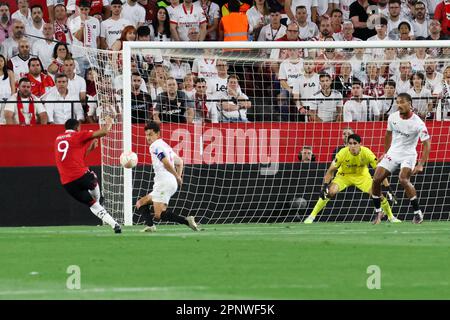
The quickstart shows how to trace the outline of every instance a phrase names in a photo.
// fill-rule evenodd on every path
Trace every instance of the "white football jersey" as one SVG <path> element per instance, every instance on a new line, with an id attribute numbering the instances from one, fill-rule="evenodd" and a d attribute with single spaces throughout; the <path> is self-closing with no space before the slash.
<path id="1" fill-rule="evenodd" d="M 317 112 L 317 116 L 324 122 L 331 122 L 336 121 L 336 117 L 338 113 L 342 111 L 343 103 L 343 97 L 341 93 L 335 90 L 332 90 L 329 96 L 325 96 L 322 91 L 320 91 L 314 94 L 313 97 L 315 100 L 310 105 L 310 110 L 314 110 Z M 331 100 L 324 100 L 329 99 Z"/>
<path id="2" fill-rule="evenodd" d="M 167 171 L 162 162 L 162 155 L 169 160 L 170 164 L 174 166 L 175 159 L 175 154 L 171 147 L 163 140 L 160 138 L 152 143 L 149 148 L 150 153 L 151 155 L 153 168 L 155 173 L 155 180 L 167 179 L 170 175 L 170 177 L 175 178 L 169 171 Z"/>
<path id="3" fill-rule="evenodd" d="M 303 72 L 304 68 L 303 67 L 303 62 L 304 61 L 300 60 L 296 62 L 288 60 L 284 60 L 280 65 L 279 70 L 279 74 L 278 76 L 279 80 L 286 80 L 288 85 L 292 88 L 299 80 L 300 77 Z"/>
<path id="4" fill-rule="evenodd" d="M 391 145 L 388 151 L 389 155 L 398 155 L 400 156 L 413 155 L 417 156 L 416 146 L 417 145 L 419 137 L 422 142 L 426 140 L 430 139 L 425 123 L 415 114 L 408 119 L 402 119 L 398 111 L 389 116 L 388 121 L 388 126 L 387 130 L 392 132 L 392 140 Z"/>
<path id="5" fill-rule="evenodd" d="M 293 87 L 293 94 L 297 93 L 300 94 L 300 98 L 303 99 L 312 98 L 314 94 L 320 90 L 320 84 L 319 75 L 316 73 L 310 77 L 308 77 L 305 75 L 301 75 L 299 79 Z M 300 100 L 303 106 L 310 106 L 313 100 Z"/>
<path id="6" fill-rule="evenodd" d="M 205 80 L 217 77 L 217 71 L 216 64 L 217 60 L 215 59 L 209 59 L 202 57 L 200 57 L 193 60 L 192 73 L 198 77 L 199 78 L 204 78 Z"/>

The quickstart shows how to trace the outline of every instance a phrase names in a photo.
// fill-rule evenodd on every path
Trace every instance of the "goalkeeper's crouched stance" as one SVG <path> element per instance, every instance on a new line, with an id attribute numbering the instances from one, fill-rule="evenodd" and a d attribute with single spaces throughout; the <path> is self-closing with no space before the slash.
<path id="1" fill-rule="evenodd" d="M 361 145 L 361 140 L 360 136 L 356 134 L 351 134 L 347 140 L 347 146 L 339 151 L 334 160 L 328 169 L 325 175 L 323 184 L 320 191 L 320 197 L 310 215 L 305 219 L 304 223 L 309 224 L 313 222 L 317 215 L 336 194 L 350 186 L 354 186 L 370 196 L 372 184 L 372 178 L 368 169 L 369 164 L 374 169 L 377 165 L 377 161 L 376 157 L 370 149 Z M 381 207 L 388 218 L 389 222 L 402 222 L 393 215 L 390 205 L 386 197 L 382 197 Z M 387 197 L 395 203 L 396 199 L 388 184 L 387 180 L 383 181 Z M 377 219 L 373 222 L 377 224 L 381 221 Z M 332 178 L 336 172 L 336 178 Z"/>

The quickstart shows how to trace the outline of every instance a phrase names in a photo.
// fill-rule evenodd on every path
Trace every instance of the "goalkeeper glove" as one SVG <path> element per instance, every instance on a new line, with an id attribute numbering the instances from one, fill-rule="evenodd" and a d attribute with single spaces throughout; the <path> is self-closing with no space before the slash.
<path id="1" fill-rule="evenodd" d="M 320 193 L 320 197 L 324 200 L 326 199 L 328 195 L 328 190 L 329 192 L 328 188 L 329 184 L 328 183 L 324 183 L 321 188 Z"/>
<path id="2" fill-rule="evenodd" d="M 393 191 L 390 186 L 385 187 L 383 184 L 382 189 L 386 194 L 386 197 L 391 204 L 397 204 L 398 202 L 396 197 Z"/>

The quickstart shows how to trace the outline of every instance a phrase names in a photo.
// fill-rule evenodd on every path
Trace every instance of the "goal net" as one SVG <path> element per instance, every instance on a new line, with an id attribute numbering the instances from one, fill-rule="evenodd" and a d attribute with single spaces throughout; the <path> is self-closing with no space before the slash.
<path id="1" fill-rule="evenodd" d="M 425 121 L 432 139 L 432 151 L 424 172 L 412 178 L 426 220 L 448 220 L 450 209 L 450 90 L 450 41 L 409 41 L 405 42 L 347 42 L 203 43 L 125 42 L 123 52 L 89 51 L 91 65 L 95 70 L 99 118 L 109 115 L 117 119 L 113 132 L 102 140 L 102 183 L 106 208 L 118 219 L 126 224 L 143 222 L 142 217 L 134 212 L 135 201 L 152 190 L 153 170 L 144 131 L 145 122 L 151 120 L 161 121 L 162 137 L 183 158 L 185 165 L 183 186 L 171 200 L 169 206 L 182 215 L 194 215 L 200 223 L 299 222 L 310 214 L 318 198 L 324 175 L 337 150 L 344 145 L 345 137 L 353 131 L 362 137 L 362 145 L 370 148 L 378 157 L 383 154 L 387 117 L 397 110 L 395 97 L 403 91 L 412 95 L 414 111 Z M 334 198 L 317 217 L 317 221 L 370 221 L 373 217 L 373 208 L 369 196 L 350 186 Z M 403 220 L 412 220 L 412 208 L 399 182 L 398 171 L 389 179 L 398 201 L 393 206 L 393 214 Z M 118 158 L 123 150 L 134 150 L 139 156 L 139 165 L 132 170 L 120 168 Z M 422 147 L 419 140 L 418 151 L 420 159 Z"/>

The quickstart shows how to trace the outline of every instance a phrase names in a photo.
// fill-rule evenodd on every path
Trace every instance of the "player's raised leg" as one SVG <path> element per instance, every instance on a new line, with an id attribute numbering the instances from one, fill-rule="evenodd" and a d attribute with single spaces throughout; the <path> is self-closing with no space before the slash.
<path id="1" fill-rule="evenodd" d="M 339 191 L 339 185 L 335 183 L 332 182 L 330 185 L 326 184 L 323 185 L 321 189 L 320 196 L 313 209 L 313 210 L 310 215 L 306 218 L 304 222 L 305 224 L 309 224 L 313 223 L 317 215 L 327 204 Z"/>
<path id="2" fill-rule="evenodd" d="M 404 189 L 406 194 L 409 199 L 414 211 L 413 223 L 418 224 L 423 223 L 423 214 L 419 206 L 416 189 L 411 182 L 410 179 L 412 172 L 411 168 L 402 167 L 400 171 L 399 178 L 400 183 Z"/>

